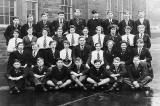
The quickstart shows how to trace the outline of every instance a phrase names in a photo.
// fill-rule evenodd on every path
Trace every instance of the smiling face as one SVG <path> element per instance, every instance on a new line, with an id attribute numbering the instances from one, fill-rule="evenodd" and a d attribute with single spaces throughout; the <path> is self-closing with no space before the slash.
<path id="1" fill-rule="evenodd" d="M 95 46 L 96 50 L 99 50 L 97 51 L 101 50 L 101 46 L 98 42 Z"/>
<path id="2" fill-rule="evenodd" d="M 118 67 L 120 65 L 120 61 L 119 61 L 115 59 L 114 59 L 113 63 L 115 67 Z"/>
<path id="3" fill-rule="evenodd" d="M 65 15 L 63 14 L 58 14 L 58 18 L 60 19 L 64 19 Z"/>
<path id="4" fill-rule="evenodd" d="M 62 60 L 58 60 L 56 63 L 58 68 L 62 68 L 63 66 L 63 61 Z"/>
<path id="5" fill-rule="evenodd" d="M 126 43 L 122 43 L 121 45 L 121 49 L 124 50 L 126 50 L 127 46 L 127 44 Z"/>
<path id="6" fill-rule="evenodd" d="M 44 60 L 42 59 L 38 59 L 37 62 L 38 67 L 39 66 L 43 66 L 44 64 Z"/>
<path id="7" fill-rule="evenodd" d="M 98 69 L 100 68 L 101 64 L 101 62 L 97 62 L 95 63 L 94 64 L 95 68 Z"/>
<path id="8" fill-rule="evenodd" d="M 133 59 L 133 63 L 136 65 L 137 65 L 141 62 L 140 61 L 139 57 L 134 57 Z"/>
<path id="9" fill-rule="evenodd" d="M 145 12 L 143 11 L 139 11 L 138 14 L 139 19 L 140 18 L 144 18 L 145 16 Z"/>
<path id="10" fill-rule="evenodd" d="M 21 67 L 21 66 L 20 62 L 14 62 L 13 67 L 17 69 Z"/>
<path id="11" fill-rule="evenodd" d="M 85 45 L 85 41 L 86 43 L 85 38 L 84 39 L 83 37 L 79 39 L 79 44 L 81 45 Z"/>
<path id="12" fill-rule="evenodd" d="M 17 25 L 19 24 L 19 19 L 17 18 L 16 17 L 13 21 L 14 24 Z"/>
<path id="13" fill-rule="evenodd" d="M 19 37 L 19 33 L 15 31 L 13 33 L 14 38 L 18 38 Z"/>

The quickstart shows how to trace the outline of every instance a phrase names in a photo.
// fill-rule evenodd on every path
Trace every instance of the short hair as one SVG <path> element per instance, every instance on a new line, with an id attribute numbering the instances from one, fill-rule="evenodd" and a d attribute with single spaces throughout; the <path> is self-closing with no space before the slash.
<path id="1" fill-rule="evenodd" d="M 44 11 L 41 15 L 42 18 L 43 15 L 47 15 L 46 11 L 45 13 Z"/>
<path id="2" fill-rule="evenodd" d="M 84 40 L 86 39 L 82 36 L 81 36 L 77 39 L 81 40 L 79 39 L 84 38 Z"/>
<path id="3" fill-rule="evenodd" d="M 82 59 L 79 57 L 77 57 L 74 62 L 79 61 L 77 62 L 82 62 Z"/>
<path id="4" fill-rule="evenodd" d="M 38 57 L 37 60 L 37 62 L 41 60 L 44 61 L 44 58 L 40 57 Z"/>
<path id="5" fill-rule="evenodd" d="M 70 42 L 68 40 L 64 40 L 63 44 L 67 44 L 70 45 Z"/>
<path id="6" fill-rule="evenodd" d="M 58 41 L 54 40 L 49 42 L 49 46 L 51 46 L 51 44 L 55 42 L 57 45 L 57 42 Z"/>
<path id="7" fill-rule="evenodd" d="M 125 41 L 123 40 L 120 42 L 121 46 L 124 42 L 125 43 L 127 47 L 129 44 Z"/>
<path id="8" fill-rule="evenodd" d="M 48 28 L 43 28 L 42 30 L 42 34 L 44 30 L 46 30 L 49 36 L 50 29 Z"/>
<path id="9" fill-rule="evenodd" d="M 22 44 L 23 44 L 23 42 L 19 42 L 17 45 L 17 49 L 19 45 Z"/>
<path id="10" fill-rule="evenodd" d="M 116 57 L 112 60 L 115 61 L 119 61 L 120 62 L 121 61 L 119 57 Z"/>
<path id="11" fill-rule="evenodd" d="M 14 19 L 12 20 L 18 19 L 20 18 L 16 16 L 12 18 Z"/>
<path id="12" fill-rule="evenodd" d="M 138 29 L 142 27 L 145 28 L 145 25 L 138 25 Z"/>
<path id="13" fill-rule="evenodd" d="M 19 34 L 20 34 L 20 31 L 17 29 L 16 29 L 12 31 L 12 34 L 15 32 Z"/>
<path id="14" fill-rule="evenodd" d="M 139 43 L 144 43 L 143 39 L 138 39 L 137 41 L 137 45 Z"/>
<path id="15" fill-rule="evenodd" d="M 132 30 L 132 27 L 130 26 L 126 26 L 125 29 L 129 29 Z"/>
<path id="16" fill-rule="evenodd" d="M 106 43 L 107 46 L 111 41 L 114 46 L 115 42 L 112 40 L 108 40 Z"/>
<path id="17" fill-rule="evenodd" d="M 108 29 L 109 29 L 109 32 L 112 28 L 116 28 L 117 31 L 119 28 L 116 24 L 111 24 Z"/>
<path id="18" fill-rule="evenodd" d="M 99 43 L 100 45 L 102 44 L 98 42 L 98 43 L 95 43 L 95 48 Z"/>
<path id="19" fill-rule="evenodd" d="M 39 46 L 36 42 L 32 42 L 31 44 L 32 46 L 37 45 L 38 45 L 39 48 Z"/>
<path id="20" fill-rule="evenodd" d="M 96 29 L 97 31 L 99 27 L 100 28 L 101 28 L 102 33 L 103 31 L 103 27 L 101 26 L 97 26 Z"/>
<path id="21" fill-rule="evenodd" d="M 70 30 L 72 28 L 76 29 L 77 28 L 73 25 L 70 25 Z"/>
<path id="22" fill-rule="evenodd" d="M 84 27 L 83 30 L 85 29 L 89 30 L 88 27 Z"/>
<path id="23" fill-rule="evenodd" d="M 60 14 L 64 14 L 63 10 L 62 12 L 61 10 L 59 13 L 58 11 L 58 16 Z"/>
<path id="24" fill-rule="evenodd" d="M 79 9 L 75 9 L 74 12 L 80 11 L 81 13 L 81 10 Z"/>
<path id="25" fill-rule="evenodd" d="M 62 61 L 63 63 L 63 59 L 61 58 L 57 58 L 57 61 L 55 62 Z"/>
<path id="26" fill-rule="evenodd" d="M 102 61 L 97 59 L 95 61 L 94 59 L 94 64 L 100 62 L 101 64 Z"/>
<path id="27" fill-rule="evenodd" d="M 58 32 L 58 30 L 62 30 L 63 31 L 62 27 L 58 27 L 57 30 Z"/>
<path id="28" fill-rule="evenodd" d="M 28 13 L 27 18 L 29 17 L 33 17 L 33 14 L 29 14 Z"/>
<path id="29" fill-rule="evenodd" d="M 91 10 L 93 11 L 90 13 L 95 14 L 98 12 L 96 10 Z"/>
<path id="30" fill-rule="evenodd" d="M 137 55 L 136 54 L 133 58 L 133 59 L 136 58 L 140 59 L 141 58 Z"/>
<path id="31" fill-rule="evenodd" d="M 20 63 L 21 63 L 20 60 L 16 59 L 13 61 L 13 64 L 17 62 Z"/>
<path id="32" fill-rule="evenodd" d="M 146 12 L 143 10 L 138 10 L 138 14 L 140 12 Z"/>

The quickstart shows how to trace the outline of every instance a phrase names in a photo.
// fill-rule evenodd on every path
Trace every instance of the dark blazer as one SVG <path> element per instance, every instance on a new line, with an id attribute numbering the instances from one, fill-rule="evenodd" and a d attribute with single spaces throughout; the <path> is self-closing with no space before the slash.
<path id="1" fill-rule="evenodd" d="M 101 79 L 110 78 L 110 74 L 109 73 L 106 69 L 105 67 L 101 66 L 99 70 L 98 70 L 93 66 L 89 69 L 88 76 L 89 77 L 96 81 L 97 82 L 101 81 L 99 80 Z"/>
<path id="2" fill-rule="evenodd" d="M 33 74 L 42 75 L 46 75 L 48 72 L 48 68 L 45 66 L 42 67 L 42 69 L 38 68 L 40 67 L 36 65 L 36 66 L 32 68 L 32 70 Z"/>
<path id="3" fill-rule="evenodd" d="M 94 19 L 93 21 L 93 17 L 92 19 L 89 19 L 87 23 L 87 26 L 89 31 L 89 35 L 92 36 L 96 34 L 96 27 L 98 26 L 102 26 L 102 20 L 100 19 Z"/>
<path id="4" fill-rule="evenodd" d="M 149 35 L 149 37 L 151 37 L 150 24 L 149 20 L 145 19 L 144 18 L 143 24 L 145 27 L 145 33 Z M 138 26 L 142 24 L 141 23 L 139 19 L 135 21 L 135 33 L 138 34 L 139 33 L 138 30 Z"/>
<path id="5" fill-rule="evenodd" d="M 109 35 L 110 31 L 109 30 L 109 26 L 112 24 L 116 24 L 118 27 L 118 20 L 114 19 L 112 19 L 112 23 L 109 22 L 109 19 L 105 19 L 104 21 L 103 19 L 102 25 L 104 32 L 105 35 Z"/>
<path id="6" fill-rule="evenodd" d="M 23 25 L 21 29 L 21 32 L 22 38 L 27 35 L 28 35 L 27 29 L 28 31 L 29 27 L 28 23 L 27 23 Z M 36 29 L 36 24 L 33 23 L 32 25 L 33 33 L 34 36 L 37 36 Z"/>
<path id="7" fill-rule="evenodd" d="M 113 63 L 113 59 L 117 56 L 117 50 L 113 47 L 114 48 L 110 51 L 107 49 L 104 50 L 104 57 L 107 65 L 111 65 Z"/>
<path id="8" fill-rule="evenodd" d="M 23 39 L 24 48 L 31 48 L 32 47 L 32 43 L 37 41 L 37 37 L 33 36 L 31 42 L 28 36 L 24 36 Z"/>
<path id="9" fill-rule="evenodd" d="M 51 35 L 55 35 L 56 30 L 57 32 L 58 27 L 60 27 L 59 20 L 54 20 L 51 24 Z M 64 21 L 62 25 L 63 33 L 64 33 L 69 30 L 69 25 L 68 21 L 64 20 L 62 21 Z"/>
<path id="10" fill-rule="evenodd" d="M 127 75 L 127 71 L 125 65 L 121 64 L 119 66 L 116 72 L 115 67 L 113 64 L 111 65 L 109 71 L 110 69 L 110 74 L 120 74 L 120 77 L 126 77 Z"/>
<path id="11" fill-rule="evenodd" d="M 82 35 L 82 31 L 84 28 L 85 26 L 86 28 L 86 23 L 85 19 L 79 18 L 79 23 L 77 23 L 76 18 L 74 18 L 70 20 L 69 25 L 70 27 L 70 25 L 74 25 L 76 27 L 76 31 L 74 31 L 80 35 Z"/>
<path id="12" fill-rule="evenodd" d="M 21 53 L 20 55 L 19 51 L 15 51 L 11 53 L 8 60 L 8 68 L 10 68 L 13 64 L 15 59 L 19 60 L 22 66 L 23 66 L 28 62 L 26 61 L 28 57 L 26 51 L 23 51 L 22 55 Z"/>
<path id="13" fill-rule="evenodd" d="M 143 49 L 142 47 L 142 50 L 140 54 L 138 54 L 138 48 L 134 48 L 133 51 L 134 56 L 139 55 L 141 61 L 142 60 L 146 59 L 147 62 L 151 62 L 152 58 L 152 57 L 148 49 L 144 47 Z"/>
<path id="14" fill-rule="evenodd" d="M 12 24 L 10 25 L 6 28 L 6 29 L 4 33 L 4 36 L 6 40 L 6 42 L 7 46 L 9 41 L 13 36 L 13 31 L 16 29 L 18 29 L 20 33 L 21 29 L 21 26 L 19 24 L 17 28 Z M 21 36 L 21 32 L 19 35 L 19 38 L 24 38 Z"/>
<path id="15" fill-rule="evenodd" d="M 122 40 L 120 35 L 116 34 L 115 37 L 112 37 L 110 33 L 109 35 L 105 37 L 104 42 L 104 47 L 105 45 L 106 46 L 106 42 L 109 40 L 113 40 L 115 44 L 114 45 L 117 50 L 120 48 L 120 44 Z M 106 47 L 105 47 L 105 48 L 106 48 Z"/>
<path id="16" fill-rule="evenodd" d="M 85 65 L 86 63 L 88 58 L 91 52 L 91 47 L 89 45 L 85 45 L 83 50 L 81 50 L 80 45 L 78 45 L 74 48 L 73 52 L 74 56 L 73 57 L 75 58 L 80 57 L 82 60 Z"/>
<path id="17" fill-rule="evenodd" d="M 71 69 L 70 70 L 77 73 L 82 73 L 83 75 L 86 75 L 88 73 L 88 68 L 85 66 L 85 64 L 83 64 L 80 66 L 80 69 L 78 70 L 77 66 L 75 64 L 71 66 Z M 79 72 L 78 72 L 79 71 Z"/>
<path id="18" fill-rule="evenodd" d="M 119 49 L 117 54 L 117 58 L 118 57 L 122 60 L 120 61 L 124 61 L 126 66 L 127 65 L 128 65 L 132 63 L 133 61 L 133 54 L 131 49 L 127 48 L 126 51 L 123 52 L 122 49 Z"/>
<path id="19" fill-rule="evenodd" d="M 88 36 L 88 38 L 86 38 L 86 44 L 92 47 L 94 46 L 93 41 L 91 36 Z"/>
<path id="20" fill-rule="evenodd" d="M 57 41 L 57 44 L 56 49 L 60 51 L 60 50 L 64 49 L 64 45 L 63 42 L 68 39 L 66 37 L 62 35 L 62 37 L 60 38 L 56 35 L 52 37 L 52 39 Z"/>
<path id="21" fill-rule="evenodd" d="M 57 66 L 55 68 L 54 66 L 49 74 L 48 72 L 47 78 L 48 80 L 52 80 L 55 84 L 59 81 L 65 82 L 66 80 L 70 78 L 70 72 L 68 68 L 64 66 L 63 66 L 61 70 L 59 70 Z"/>
<path id="22" fill-rule="evenodd" d="M 9 76 L 14 77 L 25 76 L 24 68 L 20 67 L 19 69 L 16 69 L 14 67 L 10 68 L 7 72 L 7 79 Z"/>
<path id="23" fill-rule="evenodd" d="M 49 32 L 49 36 L 52 36 L 50 32 L 51 30 L 51 25 L 49 21 L 47 21 L 45 25 L 44 25 L 43 21 L 39 21 L 38 23 L 37 21 L 36 30 L 37 34 L 37 38 L 41 37 L 42 35 L 42 31 L 45 27 L 46 28 L 50 30 Z"/>
<path id="24" fill-rule="evenodd" d="M 57 51 L 56 49 L 54 54 L 51 49 L 49 49 L 46 55 L 47 55 L 46 62 L 47 66 L 56 65 L 56 62 L 57 60 L 60 56 L 60 54 L 58 50 Z"/>
<path id="25" fill-rule="evenodd" d="M 149 48 L 151 47 L 151 42 L 148 34 L 144 34 L 143 40 L 144 42 L 144 47 Z M 138 38 L 139 40 L 139 35 L 137 34 L 134 38 L 134 45 L 138 44 L 137 43 Z"/>
<path id="26" fill-rule="evenodd" d="M 128 72 L 129 72 L 130 79 L 133 81 L 139 81 L 140 79 L 140 81 L 144 79 L 148 74 L 147 65 L 146 64 L 142 64 L 140 63 L 137 68 L 137 70 L 134 64 L 132 64 L 127 68 L 129 68 Z"/>
<path id="27" fill-rule="evenodd" d="M 118 27 L 119 25 L 119 34 L 122 35 L 120 36 L 125 35 L 125 27 L 127 26 L 125 20 L 123 20 L 119 23 Z M 128 25 L 129 26 L 132 28 L 131 33 L 131 34 L 135 34 L 135 28 L 134 21 L 130 19 L 129 18 Z"/>

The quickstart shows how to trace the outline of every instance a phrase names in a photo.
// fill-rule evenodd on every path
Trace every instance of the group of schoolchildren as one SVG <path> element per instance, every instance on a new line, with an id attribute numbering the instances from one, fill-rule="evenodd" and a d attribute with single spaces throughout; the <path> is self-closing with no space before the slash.
<path id="1" fill-rule="evenodd" d="M 107 19 L 99 19 L 98 14 L 94 9 L 92 12 L 93 18 L 89 19 L 87 23 L 84 19 L 80 18 L 81 12 L 78 8 L 74 12 L 75 17 L 69 21 L 65 21 L 63 12 L 58 12 L 58 20 L 54 20 L 53 22 L 48 22 L 48 14 L 44 12 L 41 16 L 42 20 L 34 24 L 33 15 L 29 14 L 28 17 L 28 22 L 22 26 L 19 25 L 19 18 L 15 17 L 13 20 L 13 24 L 8 26 L 4 34 L 6 39 L 7 46 L 7 50 L 9 54 L 7 69 L 7 78 L 10 89 L 10 93 L 19 93 L 23 91 L 26 86 L 33 86 L 36 91 L 45 91 L 74 88 L 79 88 L 85 90 L 91 90 L 101 89 L 110 91 L 119 90 L 125 85 L 134 90 L 137 89 L 142 89 L 147 86 L 148 83 L 152 81 L 153 77 L 153 70 L 151 65 L 152 57 L 150 53 L 151 42 L 150 39 L 151 38 L 149 21 L 146 19 L 144 19 L 144 11 L 139 11 L 138 13 L 140 18 L 136 21 L 131 20 L 129 12 L 124 12 L 124 19 L 120 22 L 114 19 L 112 11 L 107 11 Z"/>

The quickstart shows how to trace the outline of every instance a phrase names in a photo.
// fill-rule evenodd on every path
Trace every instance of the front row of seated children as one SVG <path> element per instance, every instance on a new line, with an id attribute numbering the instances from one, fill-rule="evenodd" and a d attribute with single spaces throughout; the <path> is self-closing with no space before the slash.
<path id="1" fill-rule="evenodd" d="M 16 59 L 13 63 L 12 68 L 8 71 L 7 76 L 8 81 L 10 89 L 10 93 L 18 93 L 22 92 L 25 88 L 25 84 L 27 75 L 26 73 L 30 72 L 30 77 L 32 77 L 33 81 L 32 81 L 34 84 L 35 90 L 47 91 L 48 90 L 55 90 L 68 88 L 74 85 L 74 87 L 79 87 L 83 89 L 83 90 L 92 89 L 102 88 L 106 86 L 111 86 L 106 88 L 109 90 L 120 90 L 120 89 L 124 84 L 128 85 L 131 89 L 137 89 L 145 87 L 152 79 L 152 76 L 149 71 L 150 71 L 148 67 L 146 62 L 141 62 L 139 58 L 139 56 L 134 56 L 133 60 L 133 64 L 129 65 L 130 66 L 125 66 L 125 64 L 121 64 L 120 58 L 118 57 L 114 58 L 112 63 L 109 68 L 106 68 L 106 66 L 102 65 L 100 60 L 95 60 L 93 65 L 92 65 L 89 70 L 84 64 L 83 66 L 82 61 L 80 58 L 76 58 L 74 62 L 75 64 L 68 68 L 64 65 L 63 59 L 58 58 L 55 66 L 51 68 L 47 68 L 44 64 L 44 59 L 40 57 L 37 60 L 37 65 L 36 65 L 30 69 L 24 68 L 26 67 L 21 67 L 21 65 L 20 61 Z M 91 85 L 89 86 L 86 85 Z"/>

